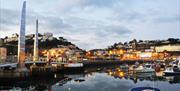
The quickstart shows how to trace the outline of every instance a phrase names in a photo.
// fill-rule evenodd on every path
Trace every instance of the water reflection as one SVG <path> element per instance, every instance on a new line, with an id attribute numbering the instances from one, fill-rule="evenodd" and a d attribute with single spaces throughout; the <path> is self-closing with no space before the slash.
<path id="1" fill-rule="evenodd" d="M 0 78 L 0 90 L 17 90 L 46 91 L 96 91 L 119 91 L 121 88 L 121 91 L 127 91 L 132 88 L 134 87 L 141 86 L 148 86 L 160 88 L 163 91 L 168 91 L 173 89 L 173 91 L 179 91 L 180 87 L 180 77 L 172 77 L 174 76 L 168 77 L 164 77 L 161 72 L 157 73 L 159 75 L 145 74 L 136 74 L 135 72 L 131 71 L 123 70 L 118 67 L 108 67 L 104 68 L 90 68 L 86 69 L 84 73 L 78 74 L 64 74 L 56 73 L 51 76 L 35 76 L 20 78 Z"/>

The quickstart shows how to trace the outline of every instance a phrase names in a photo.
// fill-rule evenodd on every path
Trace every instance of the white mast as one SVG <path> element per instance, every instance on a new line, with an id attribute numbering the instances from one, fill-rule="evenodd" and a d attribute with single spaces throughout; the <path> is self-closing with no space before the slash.
<path id="1" fill-rule="evenodd" d="M 34 41 L 34 61 L 38 61 L 38 20 L 36 20 L 36 29 Z"/>

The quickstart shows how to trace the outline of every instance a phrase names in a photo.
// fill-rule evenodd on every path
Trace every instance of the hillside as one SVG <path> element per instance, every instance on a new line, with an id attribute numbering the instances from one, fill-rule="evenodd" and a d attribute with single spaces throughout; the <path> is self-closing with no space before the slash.
<path id="1" fill-rule="evenodd" d="M 38 40 L 39 44 L 39 50 L 42 50 L 61 47 L 66 47 L 70 46 L 70 48 L 75 50 L 79 50 L 84 51 L 78 47 L 74 44 L 70 42 L 66 39 L 62 37 L 57 37 L 59 38 L 53 37 L 51 34 L 50 36 L 39 34 Z M 18 34 L 14 34 L 10 37 L 1 38 L 0 41 L 0 46 L 2 46 L 7 48 L 7 54 L 10 55 L 17 55 L 17 51 L 18 47 L 17 48 L 18 42 Z M 33 53 L 34 41 L 34 34 L 29 34 L 31 35 L 27 35 L 26 38 L 26 53 Z"/>

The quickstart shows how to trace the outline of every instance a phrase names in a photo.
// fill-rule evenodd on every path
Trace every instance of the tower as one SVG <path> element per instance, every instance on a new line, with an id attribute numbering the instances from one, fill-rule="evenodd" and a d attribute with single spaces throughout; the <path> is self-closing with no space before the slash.
<path id="1" fill-rule="evenodd" d="M 34 55 L 33 58 L 34 56 L 33 61 L 38 61 L 38 20 L 36 20 L 36 29 L 34 41 Z"/>
<path id="2" fill-rule="evenodd" d="M 26 25 L 25 27 L 26 23 L 26 1 L 24 1 L 23 4 L 21 18 L 21 22 L 19 35 L 18 44 L 18 67 L 20 68 L 24 68 L 25 66 L 24 62 L 25 60 L 25 35 Z"/>

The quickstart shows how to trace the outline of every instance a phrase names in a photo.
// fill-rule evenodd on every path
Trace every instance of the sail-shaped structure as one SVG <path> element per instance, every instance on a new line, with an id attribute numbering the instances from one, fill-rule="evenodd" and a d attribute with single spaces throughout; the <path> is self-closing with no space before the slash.
<path id="1" fill-rule="evenodd" d="M 26 24 L 26 1 L 24 1 L 23 4 L 21 18 L 21 22 L 19 35 L 18 44 L 18 64 L 19 68 L 24 68 L 25 54 L 25 38 Z"/>

